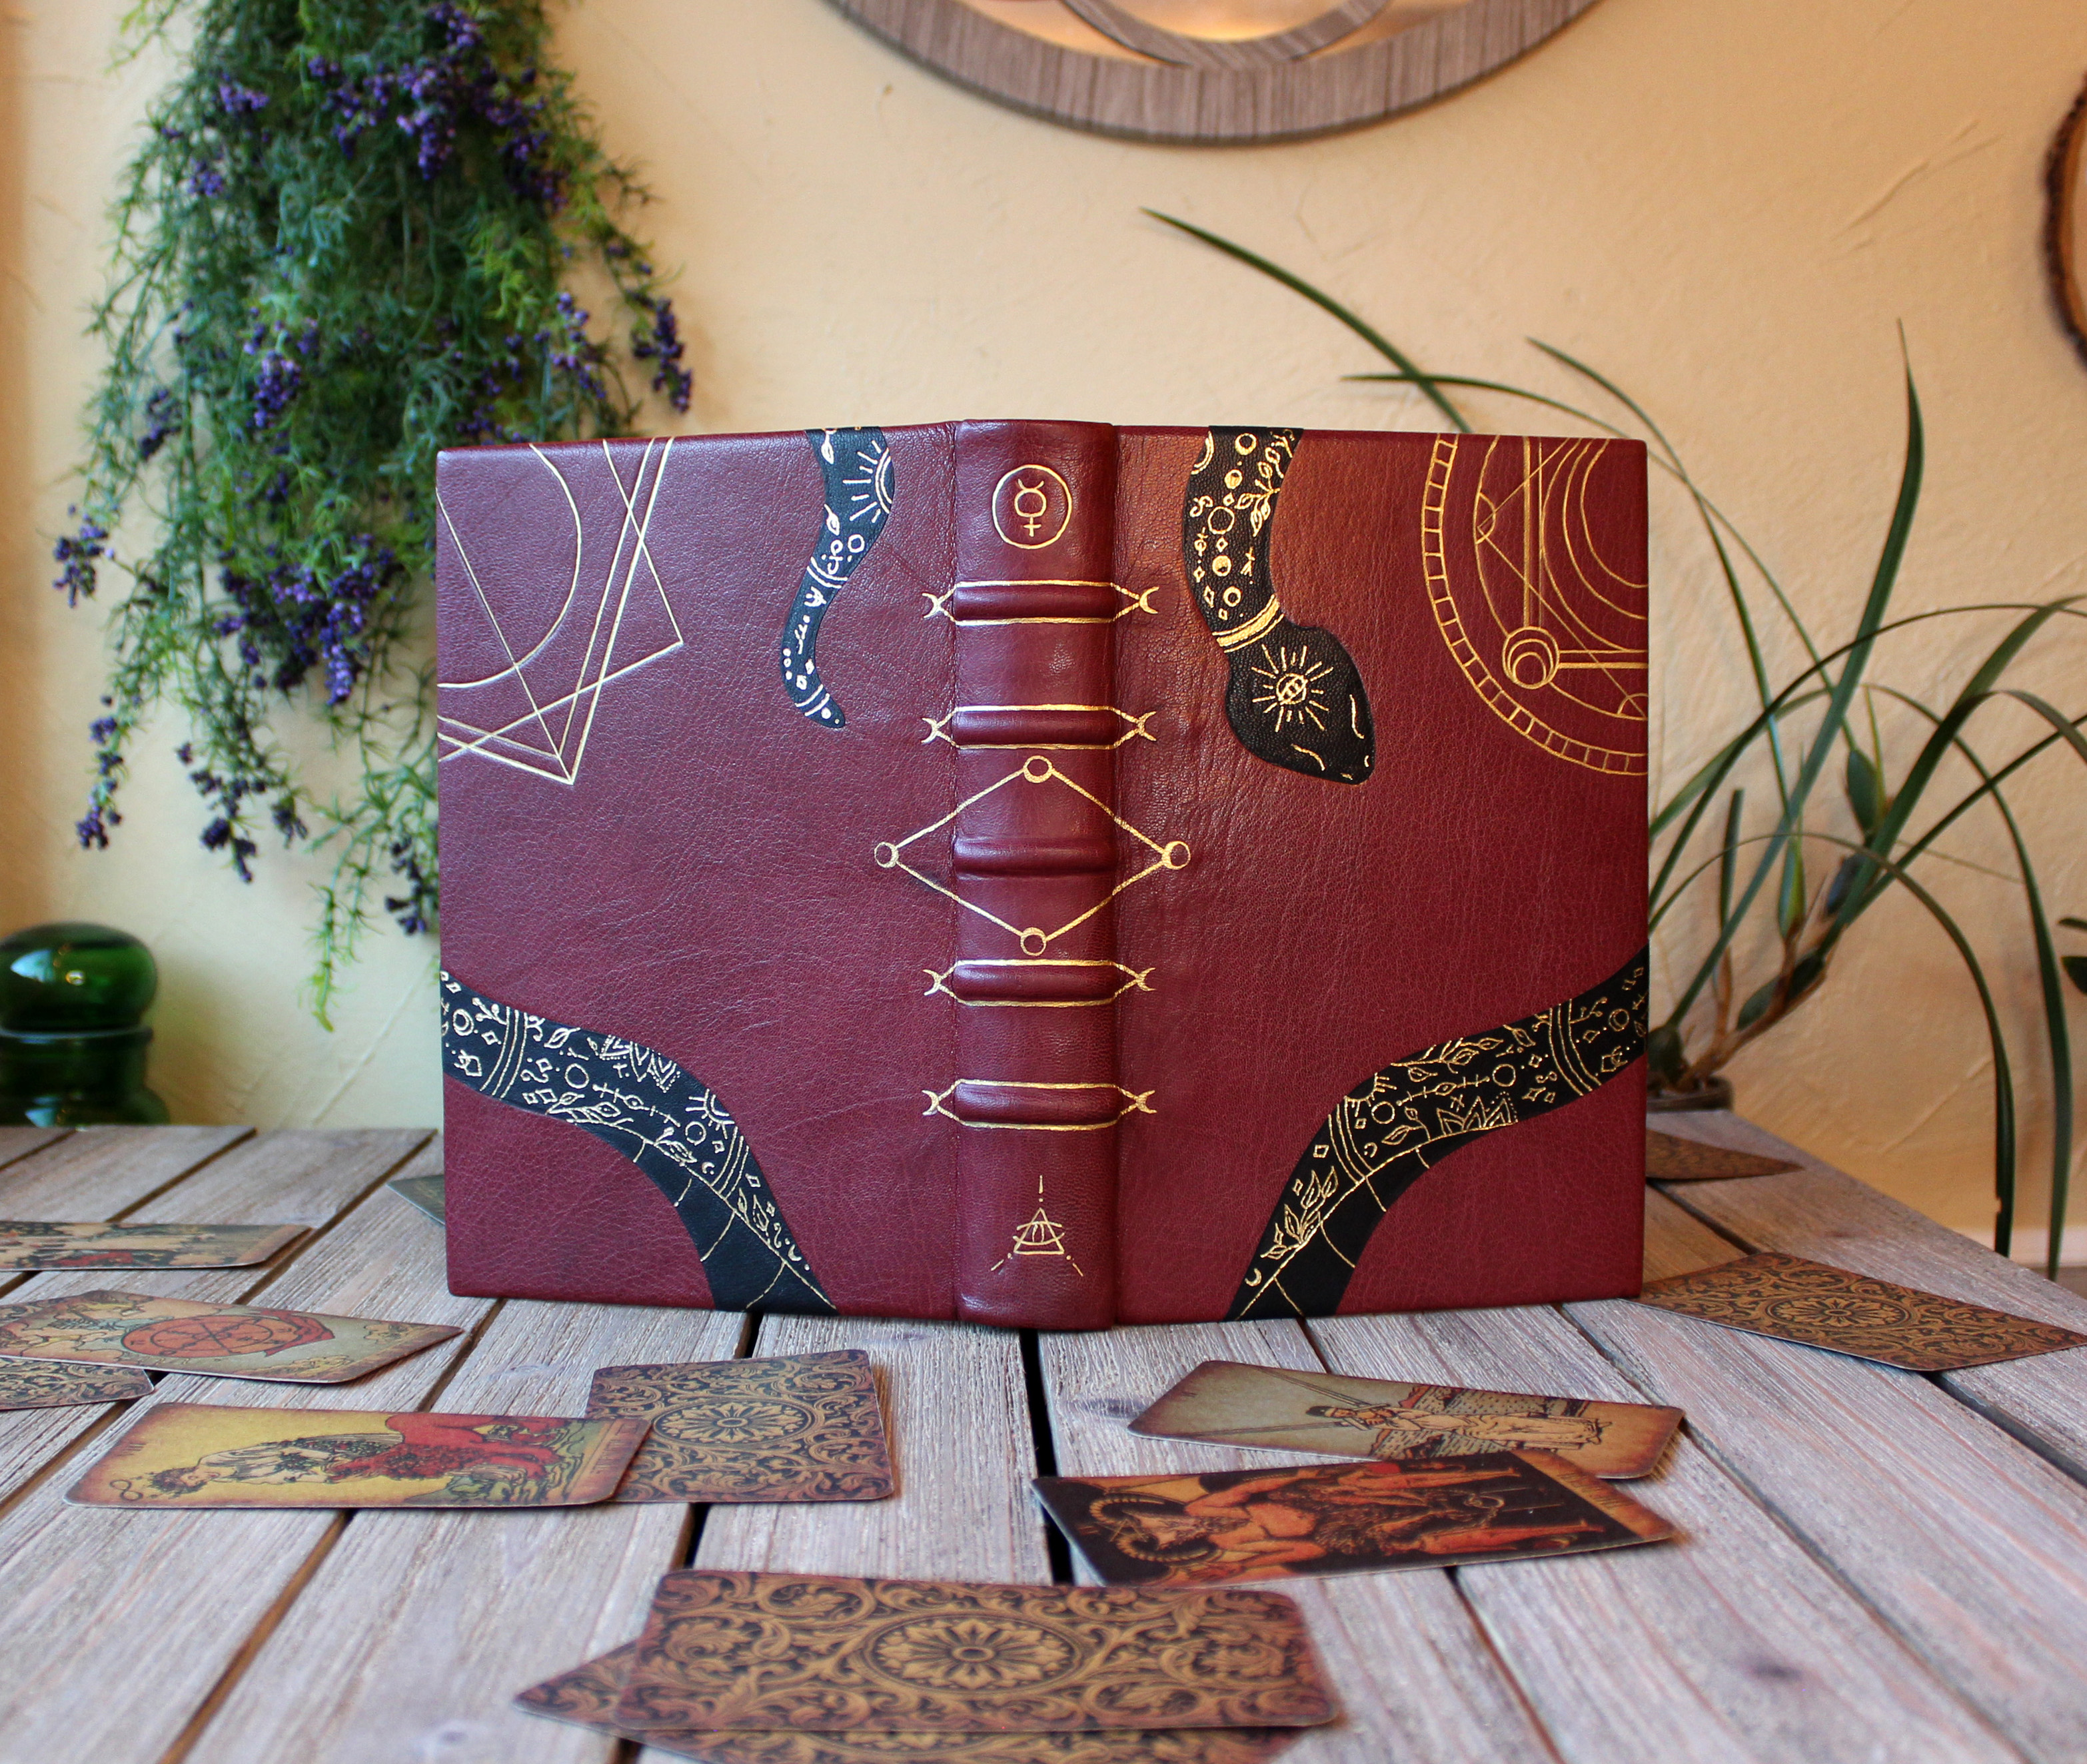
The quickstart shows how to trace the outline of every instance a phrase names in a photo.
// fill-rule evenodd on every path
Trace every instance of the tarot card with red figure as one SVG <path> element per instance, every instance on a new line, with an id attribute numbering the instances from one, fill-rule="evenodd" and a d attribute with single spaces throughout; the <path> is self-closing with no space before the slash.
<path id="1" fill-rule="evenodd" d="M 1400 1460 L 1512 1451 L 1554 1451 L 1593 1476 L 1625 1480 L 1650 1473 L 1684 1416 L 1679 1409 L 1635 1404 L 1518 1394 L 1223 1361 L 1201 1363 L 1129 1425 L 1130 1432 L 1150 1436 L 1192 1438 L 1257 1449 Z"/>
<path id="2" fill-rule="evenodd" d="M 99 1289 L 41 1302 L 0 1306 L 0 1356 L 28 1360 L 103 1363 L 267 1381 L 330 1383 L 351 1380 L 460 1332 L 455 1327 L 391 1322 Z"/>
<path id="3" fill-rule="evenodd" d="M 1098 1574 L 1112 1584 L 1180 1586 L 1505 1561 L 1612 1548 L 1667 1538 L 1675 1528 L 1626 1495 L 1548 1452 L 1510 1452 L 1451 1458 L 1156 1476 L 1037 1478 L 1039 1502 Z"/>
<path id="4" fill-rule="evenodd" d="M 236 1268 L 262 1263 L 309 1229 L 300 1225 L 124 1225 L 101 1222 L 0 1221 L 0 1269 L 169 1268 Z"/>
<path id="5" fill-rule="evenodd" d="M 925 1759 L 934 1764 L 1265 1764 L 1299 1737 L 1298 1729 L 1273 1728 L 1206 1728 L 984 1733 L 945 1730 L 807 1732 L 779 1729 L 660 1729 L 643 1734 L 645 1745 L 698 1758 L 703 1764 L 898 1764 L 900 1760 Z M 517 1708 L 614 1736 L 622 1736 L 611 1719 L 635 1649 L 634 1643 L 531 1687 L 513 1699 Z"/>
<path id="6" fill-rule="evenodd" d="M 1923 1373 L 1958 1370 L 2081 1346 L 2087 1334 L 1780 1253 L 1763 1252 L 1646 1285 L 1638 1302 L 1741 1331 L 1765 1335 Z"/>
<path id="7" fill-rule="evenodd" d="M 255 1408 L 169 1402 L 152 1407 L 67 1494 L 75 1504 L 136 1508 L 520 1507 L 591 1504 L 608 1498 L 644 1435 L 642 1422 L 511 1415 Z"/>

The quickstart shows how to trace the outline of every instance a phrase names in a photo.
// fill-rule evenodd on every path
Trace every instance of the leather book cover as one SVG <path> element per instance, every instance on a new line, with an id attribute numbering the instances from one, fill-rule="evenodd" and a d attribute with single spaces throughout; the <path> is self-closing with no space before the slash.
<path id="1" fill-rule="evenodd" d="M 976 424 L 469 450 L 443 456 L 438 509 L 446 1168 L 452 1287 L 472 1294 L 948 1318 L 1044 1327 L 1522 1303 L 1628 1294 L 1638 1287 L 1644 1119 L 1645 461 L 1635 443 L 1563 439 L 1041 423 Z"/>

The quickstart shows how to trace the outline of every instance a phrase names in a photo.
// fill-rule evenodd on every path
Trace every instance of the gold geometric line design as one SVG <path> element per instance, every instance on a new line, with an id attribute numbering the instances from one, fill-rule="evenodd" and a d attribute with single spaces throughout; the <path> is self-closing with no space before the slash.
<path id="1" fill-rule="evenodd" d="M 570 618 L 581 591 L 585 535 L 571 487 L 556 462 L 538 447 L 531 450 L 560 485 L 574 524 L 574 560 L 565 600 L 543 637 L 525 654 L 517 654 L 447 507 L 437 496 L 438 512 L 508 665 L 480 680 L 440 682 L 445 696 L 512 681 L 520 688 L 528 709 L 497 727 L 484 727 L 450 710 L 438 713 L 439 764 L 472 754 L 570 786 L 575 783 L 604 692 L 608 685 L 685 646 L 685 641 L 649 544 L 649 527 L 656 511 L 673 442 L 670 437 L 660 444 L 645 443 L 632 482 L 626 485 L 605 442 L 603 450 L 624 510 L 615 546 L 601 582 L 586 644 L 570 687 L 544 699 L 530 674 Z M 642 565 L 673 638 L 646 655 L 617 666 L 615 657 Z M 543 739 L 518 739 L 518 733 L 532 724 Z M 565 714 L 555 735 L 550 720 L 558 710 Z"/>
<path id="2" fill-rule="evenodd" d="M 997 1272 L 1014 1257 L 1044 1256 L 1065 1259 L 1079 1277 L 1084 1278 L 1083 1271 L 1066 1250 L 1064 1239 L 1065 1226 L 1051 1218 L 1043 1200 L 1040 1188 L 1036 1212 L 1014 1233 L 1011 1248 L 990 1270 Z"/>
<path id="3" fill-rule="evenodd" d="M 1467 633 L 1450 589 L 1445 534 L 1447 491 L 1458 445 L 1457 437 L 1444 436 L 1435 441 L 1423 492 L 1420 522 L 1421 551 L 1428 592 L 1437 626 L 1455 663 L 1481 701 L 1515 732 L 1559 758 L 1609 776 L 1644 776 L 1647 769 L 1645 754 L 1604 748 L 1567 735 L 1554 729 L 1515 700 L 1496 679 Z"/>
<path id="4" fill-rule="evenodd" d="M 951 713 L 939 718 L 924 716 L 921 719 L 928 725 L 929 733 L 922 738 L 924 745 L 939 739 L 968 750 L 1011 749 L 1062 751 L 1110 751 L 1137 738 L 1157 742 L 1146 726 L 1156 711 L 1134 715 L 1112 705 L 1051 703 L 1024 705 L 969 705 L 955 706 Z M 959 744 L 945 731 L 956 715 L 967 711 L 1009 711 L 1013 710 L 1070 711 L 1104 712 L 1116 716 L 1131 726 L 1116 740 L 1100 748 L 1090 744 L 1009 743 Z"/>
<path id="5" fill-rule="evenodd" d="M 1111 967 L 1125 977 L 1115 991 L 1105 998 L 1074 1000 L 964 999 L 947 985 L 956 969 L 939 972 L 923 969 L 932 983 L 922 996 L 949 995 L 967 1008 L 1085 1008 L 1110 1003 L 1131 989 L 1150 992 L 1149 978 L 1157 969 L 1134 969 L 1114 961 L 1082 960 L 1033 960 L 1008 958 L 971 962 L 966 965 L 1001 967 Z"/>
<path id="6" fill-rule="evenodd" d="M 922 590 L 923 596 L 929 603 L 923 618 L 932 619 L 938 615 L 967 626 L 1053 624 L 1112 624 L 1133 612 L 1154 613 L 1150 599 L 1159 591 L 1160 584 L 1137 591 L 1112 582 L 1078 579 L 1022 578 L 1016 579 L 969 579 L 957 582 L 941 594 Z M 1026 586 L 1108 586 L 1125 599 L 1125 604 L 1108 618 L 1089 616 L 1046 616 L 958 620 L 947 605 L 957 590 L 966 587 Z"/>
<path id="7" fill-rule="evenodd" d="M 962 801 L 946 814 L 899 841 L 879 842 L 873 847 L 873 859 L 880 867 L 898 870 L 1016 937 L 1024 956 L 1041 957 L 1048 952 L 1050 944 L 1095 914 L 1122 892 L 1162 870 L 1180 870 L 1192 860 L 1188 843 L 1176 840 L 1162 845 L 1115 813 L 1111 806 L 1059 770 L 1048 757 L 1033 752 L 1020 767 Z M 1051 931 L 1014 926 L 905 863 L 900 854 L 907 846 L 949 825 L 967 808 L 1017 780 L 1038 785 L 1055 781 L 1099 807 L 1119 829 L 1142 843 L 1155 855 L 1145 867 L 1119 880 L 1108 893 L 1086 910 Z"/>
<path id="8" fill-rule="evenodd" d="M 1049 1082 L 959 1080 L 940 1093 L 924 1089 L 922 1093 L 930 1100 L 923 1118 L 939 1114 L 971 1128 L 1024 1131 L 1076 1132 L 1107 1130 L 1132 1113 L 1154 1114 L 1149 1100 L 1155 1092 L 1133 1093 L 1112 1083 Z M 1079 1123 L 1041 1123 L 967 1121 L 944 1106 L 961 1083 L 980 1083 L 996 1088 L 1052 1091 L 1113 1089 L 1124 1101 L 1116 1114 L 1106 1122 Z"/>

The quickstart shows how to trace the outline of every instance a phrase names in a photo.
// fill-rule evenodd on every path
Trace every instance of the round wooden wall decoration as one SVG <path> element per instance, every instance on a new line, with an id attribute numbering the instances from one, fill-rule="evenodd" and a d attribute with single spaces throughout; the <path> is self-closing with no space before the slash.
<path id="1" fill-rule="evenodd" d="M 2064 121 L 2053 143 L 2047 168 L 2045 238 L 2046 266 L 2059 316 L 2084 361 L 2087 361 L 2087 87 L 2083 89 Z"/>
<path id="2" fill-rule="evenodd" d="M 841 11 L 914 59 L 971 89 L 1029 113 L 1099 132 L 1139 139 L 1207 143 L 1270 141 L 1339 130 L 1372 121 L 1448 94 L 1526 53 L 1592 5 L 1594 0 L 830 0 Z"/>

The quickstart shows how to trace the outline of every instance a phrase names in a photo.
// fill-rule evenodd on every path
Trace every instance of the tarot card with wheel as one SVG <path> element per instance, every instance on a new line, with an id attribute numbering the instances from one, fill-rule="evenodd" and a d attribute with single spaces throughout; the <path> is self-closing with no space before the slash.
<path id="1" fill-rule="evenodd" d="M 1677 1408 L 1594 1400 L 1517 1394 L 1224 1361 L 1201 1363 L 1129 1425 L 1133 1433 L 1261 1449 L 1393 1460 L 1525 1450 L 1552 1451 L 1594 1476 L 1623 1480 L 1650 1473 L 1684 1416 Z"/>
<path id="2" fill-rule="evenodd" d="M 110 1364 L 267 1381 L 331 1383 L 348 1381 L 461 1332 L 455 1326 L 415 1324 L 98 1289 L 40 1302 L 0 1306 L 0 1358 Z"/>
<path id="3" fill-rule="evenodd" d="M 109 1223 L 0 1221 L 0 1269 L 176 1268 L 234 1268 L 262 1263 L 309 1229 L 301 1225 L 126 1225 Z"/>

